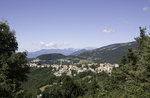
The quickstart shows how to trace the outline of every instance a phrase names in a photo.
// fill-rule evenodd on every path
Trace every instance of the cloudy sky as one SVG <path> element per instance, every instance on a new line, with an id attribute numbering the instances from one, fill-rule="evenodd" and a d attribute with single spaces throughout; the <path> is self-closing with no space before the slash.
<path id="1" fill-rule="evenodd" d="M 18 43 L 19 43 L 19 51 L 23 51 L 26 50 L 30 51 L 34 51 L 42 49 L 61 48 L 67 48 L 71 47 L 73 48 L 96 47 L 100 47 L 106 45 L 115 43 L 119 43 L 133 41 L 135 37 L 139 35 L 139 26 L 145 27 L 150 25 L 150 0 L 0 0 L 0 18 L 5 18 L 8 22 L 12 30 L 15 30 Z"/>

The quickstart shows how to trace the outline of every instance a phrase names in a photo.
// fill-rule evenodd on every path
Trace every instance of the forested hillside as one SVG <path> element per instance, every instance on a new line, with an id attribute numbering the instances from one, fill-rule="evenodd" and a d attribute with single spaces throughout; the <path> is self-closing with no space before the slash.
<path id="1" fill-rule="evenodd" d="M 36 58 L 38 58 L 42 60 L 52 60 L 59 59 L 67 57 L 61 54 L 55 53 L 52 54 L 47 54 L 41 55 Z"/>
<path id="2" fill-rule="evenodd" d="M 115 63 L 119 63 L 122 56 L 125 55 L 126 52 L 128 48 L 138 49 L 137 48 L 137 42 L 128 42 L 130 43 L 126 43 L 114 44 L 103 47 L 93 50 L 81 53 L 82 54 L 77 55 L 77 57 L 88 59 L 91 59 L 95 61 L 104 62 Z"/>

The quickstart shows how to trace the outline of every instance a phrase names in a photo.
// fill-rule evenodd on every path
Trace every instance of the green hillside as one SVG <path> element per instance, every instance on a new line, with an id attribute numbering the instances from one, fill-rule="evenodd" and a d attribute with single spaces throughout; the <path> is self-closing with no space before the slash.
<path id="1" fill-rule="evenodd" d="M 67 57 L 61 54 L 55 53 L 51 54 L 46 54 L 38 56 L 37 58 L 43 60 L 52 60 L 59 59 Z"/>
<path id="2" fill-rule="evenodd" d="M 82 54 L 77 55 L 77 57 L 87 59 L 91 59 L 95 61 L 102 62 L 117 63 L 119 63 L 122 56 L 125 55 L 126 52 L 128 48 L 132 48 L 136 49 L 137 45 L 137 43 L 135 42 L 127 42 L 129 43 L 124 43 L 114 44 L 103 47 L 93 50 L 81 53 Z"/>

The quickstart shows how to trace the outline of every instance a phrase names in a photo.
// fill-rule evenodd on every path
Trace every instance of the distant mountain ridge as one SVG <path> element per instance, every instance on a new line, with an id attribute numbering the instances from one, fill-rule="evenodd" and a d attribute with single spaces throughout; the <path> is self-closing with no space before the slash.
<path id="1" fill-rule="evenodd" d="M 73 56 L 78 55 L 81 53 L 88 51 L 87 49 L 82 49 L 80 50 L 79 50 L 75 52 L 74 52 L 71 54 L 69 55 L 75 55 Z"/>
<path id="2" fill-rule="evenodd" d="M 82 58 L 95 60 L 96 62 L 96 60 L 100 62 L 104 62 L 115 63 L 119 63 L 122 56 L 125 55 L 126 52 L 128 48 L 131 48 L 136 49 L 138 44 L 134 41 L 135 42 L 120 43 L 108 45 L 100 48 L 97 48 L 97 49 L 84 52 L 77 55 L 77 57 Z"/>
<path id="3" fill-rule="evenodd" d="M 122 56 L 126 54 L 127 49 L 130 48 L 137 49 L 137 44 L 134 40 L 134 42 L 121 43 L 113 44 L 101 47 L 102 48 L 92 49 L 94 50 L 81 49 L 77 50 L 79 49 L 68 48 L 70 49 L 48 49 L 48 50 L 46 49 L 38 51 L 33 53 L 35 57 L 35 53 L 37 58 L 38 55 L 38 59 L 40 57 L 45 58 L 50 57 L 51 59 L 57 57 L 58 59 L 60 55 L 60 58 L 66 58 L 64 57 L 72 58 L 76 58 L 80 59 L 91 60 L 95 62 L 104 62 L 115 63 L 119 63 Z M 31 56 L 32 52 L 30 55 Z"/>
<path id="4" fill-rule="evenodd" d="M 64 55 L 68 55 L 72 54 L 72 53 L 77 51 L 81 49 L 67 48 L 69 49 L 44 49 L 37 51 L 33 52 L 29 52 L 27 57 L 30 58 L 34 58 L 40 55 L 47 54 L 55 53 L 59 53 Z"/>
<path id="5" fill-rule="evenodd" d="M 28 53 L 27 57 L 30 58 L 36 58 L 38 56 L 45 54 L 51 54 L 55 53 L 62 54 L 66 56 L 71 55 L 77 55 L 81 53 L 86 51 L 96 49 L 93 47 L 89 47 L 82 49 L 74 48 L 60 49 L 43 49 L 38 51 L 32 52 L 28 52 Z"/>

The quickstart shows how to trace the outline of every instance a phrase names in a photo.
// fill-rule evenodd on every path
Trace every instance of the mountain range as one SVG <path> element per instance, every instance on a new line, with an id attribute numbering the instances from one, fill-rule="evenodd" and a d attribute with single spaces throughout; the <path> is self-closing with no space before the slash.
<path id="1" fill-rule="evenodd" d="M 95 62 L 104 62 L 115 63 L 119 63 L 122 56 L 125 55 L 126 52 L 128 48 L 138 49 L 137 48 L 137 44 L 134 40 L 134 42 L 121 43 L 113 44 L 98 48 L 92 50 L 84 49 L 76 49 L 72 48 L 64 49 L 45 49 L 38 51 L 29 53 L 28 56 L 29 57 L 34 57 L 34 58 L 38 56 L 39 57 L 45 58 L 45 57 L 46 56 L 46 59 L 48 57 L 52 58 L 57 56 L 59 58 L 57 54 L 53 56 L 54 55 L 50 56 L 54 53 L 63 54 L 61 55 L 59 56 L 63 57 L 62 55 L 66 56 L 72 56 L 76 58 L 82 59 L 91 60 Z M 44 54 L 49 54 L 47 55 Z"/>
<path id="2" fill-rule="evenodd" d="M 65 55 L 69 55 L 73 53 L 74 52 L 78 51 L 80 49 L 69 48 L 67 49 L 44 49 L 37 51 L 33 52 L 29 52 L 27 57 L 30 58 L 34 58 L 40 55 L 47 54 L 55 53 L 59 53 Z"/>
<path id="3" fill-rule="evenodd" d="M 85 52 L 89 50 L 96 49 L 92 47 L 88 47 L 84 49 L 81 49 L 72 48 L 62 49 L 43 49 L 38 51 L 32 52 L 28 52 L 28 53 L 27 57 L 30 58 L 36 58 L 38 56 L 45 54 L 57 53 L 62 54 L 66 56 L 71 55 L 75 55 L 79 54 L 83 52 Z"/>

